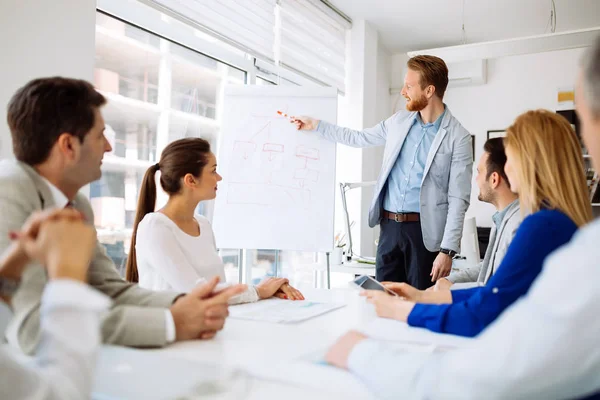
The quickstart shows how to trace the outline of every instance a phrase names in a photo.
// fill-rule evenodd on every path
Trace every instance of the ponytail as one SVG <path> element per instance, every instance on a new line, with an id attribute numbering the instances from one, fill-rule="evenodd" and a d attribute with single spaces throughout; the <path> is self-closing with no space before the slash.
<path id="1" fill-rule="evenodd" d="M 159 162 L 148 169 L 145 174 L 140 191 L 134 225 L 129 254 L 126 267 L 126 280 L 135 283 L 139 282 L 136 252 L 137 229 L 140 222 L 148 213 L 154 212 L 156 204 L 157 190 L 155 177 L 157 170 L 161 171 L 160 180 L 161 188 L 170 196 L 179 193 L 182 187 L 182 178 L 189 173 L 196 177 L 201 175 L 202 169 L 206 166 L 210 152 L 210 143 L 202 138 L 186 138 L 173 141 L 163 149 Z"/>
<path id="2" fill-rule="evenodd" d="M 149 168 L 145 173 L 140 191 L 135 219 L 129 254 L 126 266 L 126 280 L 135 283 L 139 282 L 139 278 L 137 266 L 136 247 L 136 243 L 137 229 L 140 222 L 145 216 L 145 215 L 154 211 L 156 204 L 157 190 L 155 176 L 160 167 L 158 163 Z"/>

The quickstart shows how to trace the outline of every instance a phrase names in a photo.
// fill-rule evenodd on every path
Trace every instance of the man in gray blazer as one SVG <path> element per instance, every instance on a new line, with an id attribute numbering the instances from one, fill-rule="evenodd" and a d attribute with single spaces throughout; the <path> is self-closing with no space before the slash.
<path id="1" fill-rule="evenodd" d="M 517 195 L 511 191 L 509 181 L 504 171 L 504 166 L 506 162 L 506 156 L 502 137 L 487 140 L 484 146 L 484 152 L 478 164 L 476 181 L 480 191 L 478 199 L 484 202 L 493 204 L 497 211 L 492 217 L 494 224 L 491 230 L 489 243 L 483 261 L 475 266 L 451 273 L 448 277 L 438 280 L 435 286 L 436 290 L 443 289 L 462 289 L 477 286 L 483 286 L 497 270 L 504 257 L 511 242 L 521 222 L 522 218 Z"/>
<path id="2" fill-rule="evenodd" d="M 354 147 L 385 146 L 383 162 L 375 189 L 375 193 L 369 212 L 369 224 L 372 227 L 379 223 L 381 228 L 376 261 L 376 276 L 379 281 L 406 282 L 420 289 L 425 289 L 440 278 L 450 274 L 453 257 L 459 250 L 465 214 L 469 205 L 470 198 L 473 158 L 470 134 L 461 125 L 443 102 L 443 97 L 448 84 L 448 68 L 442 59 L 432 56 L 417 56 L 409 60 L 402 94 L 407 100 L 407 111 L 400 111 L 374 127 L 360 131 L 351 130 L 307 117 L 299 117 L 292 119 L 298 129 L 315 131 L 324 138 Z"/>
<path id="3" fill-rule="evenodd" d="M 84 186 L 100 178 L 102 158 L 112 148 L 104 135 L 104 121 L 99 109 L 107 102 L 87 81 L 54 77 L 34 80 L 18 90 L 9 103 L 7 118 L 12 137 L 14 154 L 17 160 L 0 161 L 0 253 L 10 246 L 9 233 L 18 230 L 33 212 L 54 207 L 73 207 L 81 211 L 88 221 L 94 221 L 93 213 L 87 198 L 77 192 Z M 228 314 L 227 302 L 229 298 L 243 291 L 245 287 L 235 286 L 215 295 L 212 291 L 217 282 L 198 288 L 187 295 L 145 290 L 122 279 L 101 244 L 97 241 L 95 253 L 88 271 L 88 281 L 91 286 L 112 298 L 114 306 L 103 318 L 102 332 L 105 343 L 142 347 L 163 346 L 172 341 L 212 337 L 221 329 Z M 14 319 L 6 334 L 9 341 L 27 353 L 32 353 L 39 341 L 40 327 L 39 311 L 41 297 L 48 278 L 40 265 L 31 263 L 23 275 L 19 289 L 13 298 Z"/>

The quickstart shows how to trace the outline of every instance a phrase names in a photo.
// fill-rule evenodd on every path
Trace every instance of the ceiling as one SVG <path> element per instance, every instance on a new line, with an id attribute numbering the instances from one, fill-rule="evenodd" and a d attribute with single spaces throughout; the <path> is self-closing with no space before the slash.
<path id="1" fill-rule="evenodd" d="M 354 20 L 365 19 L 379 32 L 381 42 L 388 51 L 395 53 L 463 44 L 461 29 L 464 3 L 464 17 L 467 43 L 472 43 L 541 34 L 550 32 L 549 22 L 550 18 L 551 0 L 328 0 L 334 5 Z M 555 0 L 556 8 L 556 32 L 600 26 L 600 0 Z"/>

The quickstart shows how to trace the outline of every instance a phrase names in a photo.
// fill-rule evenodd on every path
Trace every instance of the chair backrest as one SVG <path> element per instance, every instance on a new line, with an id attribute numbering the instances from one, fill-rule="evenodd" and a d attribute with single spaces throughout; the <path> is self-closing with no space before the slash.
<path id="1" fill-rule="evenodd" d="M 469 265 L 475 265 L 479 263 L 481 259 L 479 248 L 478 234 L 475 217 L 465 218 L 464 224 L 462 242 L 461 251 L 461 255 L 465 256 Z"/>

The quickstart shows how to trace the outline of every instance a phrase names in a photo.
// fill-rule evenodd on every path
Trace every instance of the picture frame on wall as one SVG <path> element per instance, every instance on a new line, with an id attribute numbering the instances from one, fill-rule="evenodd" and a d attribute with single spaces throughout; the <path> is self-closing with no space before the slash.
<path id="1" fill-rule="evenodd" d="M 487 133 L 487 138 L 488 140 L 493 138 L 506 137 L 506 130 L 488 130 Z"/>

